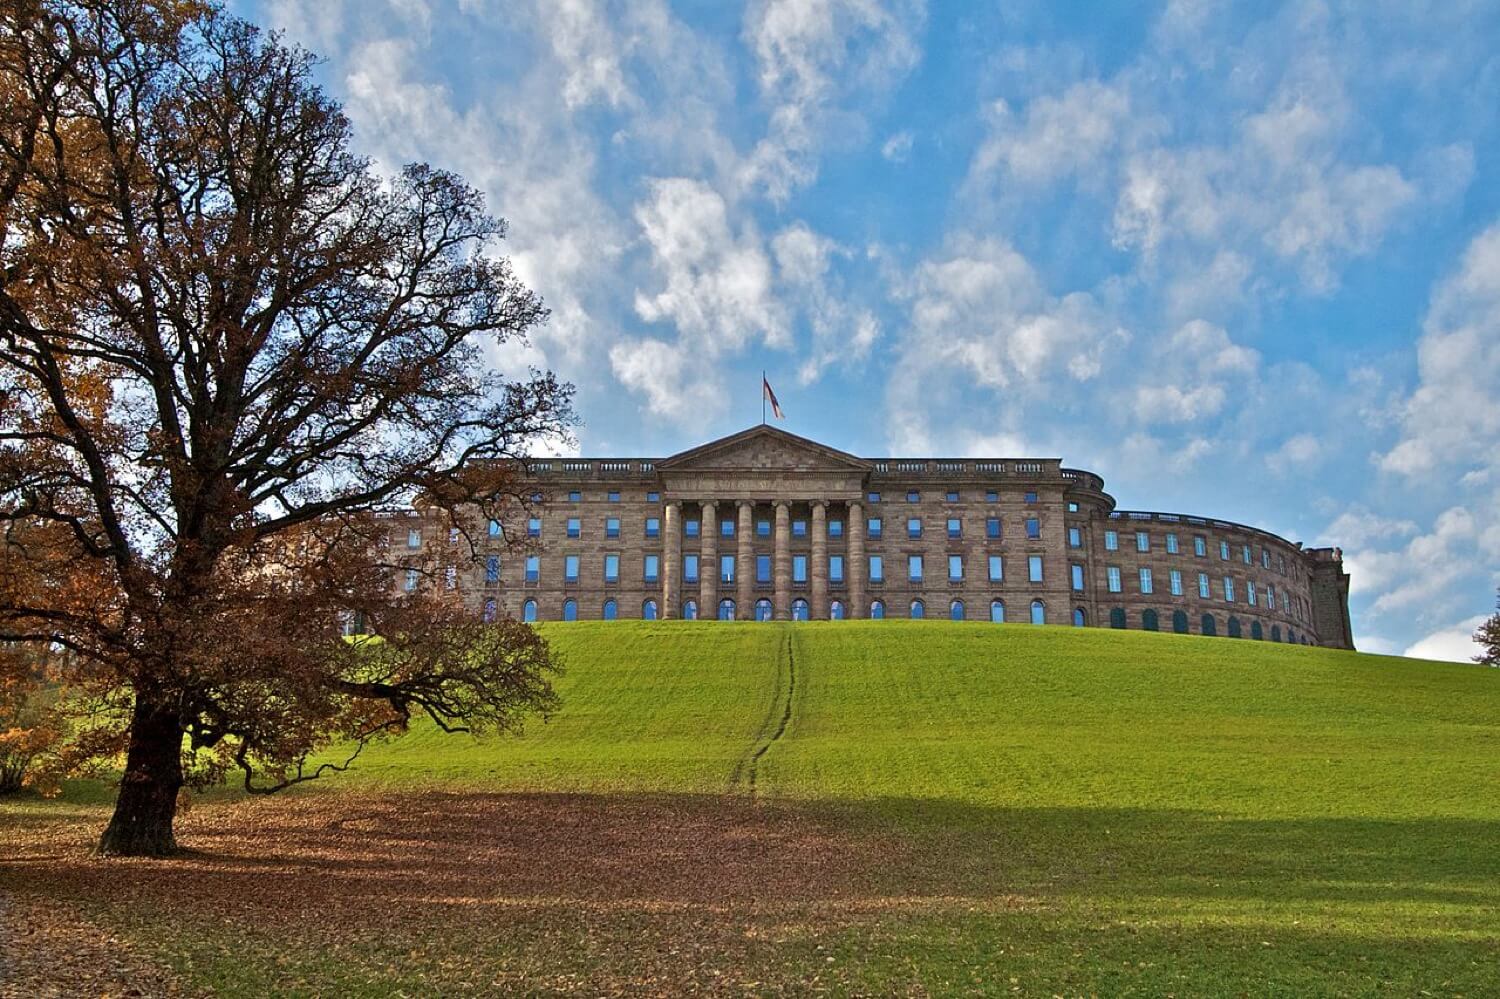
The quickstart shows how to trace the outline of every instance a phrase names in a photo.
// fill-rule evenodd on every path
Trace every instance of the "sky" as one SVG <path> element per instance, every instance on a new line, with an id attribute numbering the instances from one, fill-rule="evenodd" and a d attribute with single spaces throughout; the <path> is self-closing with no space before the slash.
<path id="1" fill-rule="evenodd" d="M 501 371 L 548 367 L 578 386 L 579 451 L 592 456 L 664 456 L 760 421 L 763 370 L 786 411 L 785 429 L 864 456 L 1049 456 L 1100 473 L 1121 507 L 1223 517 L 1345 552 L 1356 643 L 1363 650 L 1464 660 L 1500 586 L 1500 4 L 1466 0 L 1151 4 L 889 0 L 451 0 L 231 0 L 231 10 L 320 55 L 319 78 L 352 120 L 355 147 L 386 173 L 417 160 L 462 174 L 510 224 L 503 251 L 552 311 L 529 344 L 489 352 Z"/>

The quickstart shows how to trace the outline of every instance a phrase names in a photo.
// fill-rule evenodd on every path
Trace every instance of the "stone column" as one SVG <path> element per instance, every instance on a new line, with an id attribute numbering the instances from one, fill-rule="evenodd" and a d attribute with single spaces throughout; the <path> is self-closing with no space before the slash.
<path id="1" fill-rule="evenodd" d="M 663 522 L 664 542 L 663 563 L 661 567 L 662 591 L 662 618 L 667 619 L 677 619 L 681 613 L 679 586 L 682 559 L 681 540 L 680 503 L 673 500 L 665 505 Z"/>
<path id="2" fill-rule="evenodd" d="M 717 598 L 719 577 L 718 552 L 719 529 L 716 502 L 706 500 L 702 505 L 700 526 L 701 546 L 699 573 L 699 596 L 700 618 L 717 619 Z"/>
<path id="3" fill-rule="evenodd" d="M 810 618 L 816 620 L 826 620 L 829 615 L 828 550 L 826 520 L 826 502 L 818 501 L 812 505 L 810 567 Z"/>
<path id="4" fill-rule="evenodd" d="M 773 609 L 773 618 L 777 620 L 788 620 L 790 615 L 791 566 L 790 551 L 790 519 L 789 504 L 785 501 L 778 501 L 775 505 L 773 577 L 774 590 Z"/>
<path id="5" fill-rule="evenodd" d="M 848 504 L 846 529 L 847 547 L 845 572 L 848 597 L 848 617 L 852 619 L 868 617 L 868 604 L 866 592 L 867 563 L 865 549 L 865 533 L 866 527 L 862 504 L 856 501 Z"/>
<path id="6" fill-rule="evenodd" d="M 742 500 L 738 502 L 737 551 L 736 571 L 737 575 L 736 617 L 741 620 L 754 620 L 755 557 L 754 552 L 754 501 Z"/>

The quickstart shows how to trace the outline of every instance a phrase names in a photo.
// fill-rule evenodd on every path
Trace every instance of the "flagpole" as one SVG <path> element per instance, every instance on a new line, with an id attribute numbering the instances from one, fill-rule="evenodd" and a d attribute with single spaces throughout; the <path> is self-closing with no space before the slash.
<path id="1" fill-rule="evenodd" d="M 762 424 L 765 425 L 767 421 L 766 414 L 766 395 L 765 390 L 766 378 L 765 371 L 763 368 L 762 377 L 763 375 L 762 396 Z"/>

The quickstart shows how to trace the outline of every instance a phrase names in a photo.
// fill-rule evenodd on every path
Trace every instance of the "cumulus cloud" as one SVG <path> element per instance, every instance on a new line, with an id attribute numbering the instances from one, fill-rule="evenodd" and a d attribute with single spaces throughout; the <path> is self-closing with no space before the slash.
<path id="1" fill-rule="evenodd" d="M 723 411 L 725 403 L 721 385 L 711 370 L 699 364 L 699 358 L 682 350 L 676 345 L 652 337 L 618 342 L 610 349 L 609 360 L 615 376 L 627 389 L 645 396 L 647 412 L 670 420 L 679 421 L 712 419 Z"/>
<path id="2" fill-rule="evenodd" d="M 893 163 L 903 163 L 909 158 L 915 141 L 913 133 L 909 130 L 903 130 L 889 136 L 882 146 L 881 154 L 884 159 Z"/>
<path id="3" fill-rule="evenodd" d="M 1407 657 L 1469 663 L 1483 652 L 1482 646 L 1473 641 L 1473 634 L 1486 619 L 1483 614 L 1459 622 L 1449 627 L 1432 632 L 1406 648 L 1401 654 Z"/>
<path id="4" fill-rule="evenodd" d="M 1260 366 L 1260 354 L 1254 350 L 1234 343 L 1223 328 L 1201 320 L 1194 320 L 1180 326 L 1152 352 L 1160 358 L 1149 374 L 1149 380 L 1133 389 L 1132 409 L 1140 425 L 1197 423 L 1218 415 L 1224 407 L 1232 388 L 1254 378 Z"/>
<path id="5" fill-rule="evenodd" d="M 778 275 L 790 301 L 804 316 L 812 334 L 812 341 L 798 370 L 799 381 L 805 385 L 816 381 L 827 368 L 835 364 L 856 365 L 865 360 L 881 332 L 881 324 L 869 308 L 854 305 L 843 293 L 834 272 L 834 261 L 849 258 L 850 253 L 831 239 L 816 233 L 804 223 L 798 221 L 778 233 L 771 242 Z"/>
<path id="6" fill-rule="evenodd" d="M 1126 129 L 1136 134 L 1149 130 L 1146 120 L 1132 117 L 1129 96 L 1121 89 L 1093 80 L 1077 82 L 1058 95 L 1044 95 L 1031 102 L 1022 114 L 1016 114 L 1005 100 L 995 100 L 988 109 L 988 134 L 973 158 L 970 169 L 975 180 L 998 173 L 1025 184 L 1051 183 L 1088 170 L 1119 144 Z"/>

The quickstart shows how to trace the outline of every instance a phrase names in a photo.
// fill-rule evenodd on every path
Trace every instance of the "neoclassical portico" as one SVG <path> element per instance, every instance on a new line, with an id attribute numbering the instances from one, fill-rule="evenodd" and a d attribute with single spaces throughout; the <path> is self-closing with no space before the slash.
<path id="1" fill-rule="evenodd" d="M 696 598 L 695 615 L 750 620 L 769 602 L 772 619 L 847 617 L 863 617 L 865 573 L 856 570 L 855 555 L 862 559 L 864 525 L 861 501 L 871 463 L 835 449 L 783 435 L 751 434 L 722 439 L 656 463 L 668 527 L 664 558 L 670 566 L 682 563 L 681 532 L 671 527 L 696 521 L 699 540 L 699 580 L 695 588 L 673 572 L 662 572 L 661 598 L 665 617 L 682 617 L 688 601 Z M 841 558 L 841 579 L 830 580 L 830 553 Z M 835 521 L 840 536 L 830 549 L 829 520 Z M 761 559 L 770 556 L 769 580 L 760 577 Z"/>

